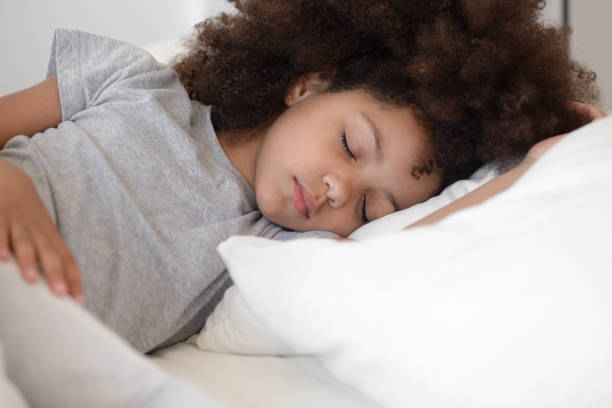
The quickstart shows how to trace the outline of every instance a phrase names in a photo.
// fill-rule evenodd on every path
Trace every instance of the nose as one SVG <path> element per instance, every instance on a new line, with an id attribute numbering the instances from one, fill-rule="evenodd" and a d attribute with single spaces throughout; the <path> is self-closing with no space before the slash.
<path id="1" fill-rule="evenodd" d="M 322 180 L 327 188 L 326 194 L 329 202 L 332 208 L 338 208 L 343 206 L 348 200 L 350 196 L 350 186 L 347 177 L 343 178 L 337 175 L 329 174 L 324 176 Z"/>

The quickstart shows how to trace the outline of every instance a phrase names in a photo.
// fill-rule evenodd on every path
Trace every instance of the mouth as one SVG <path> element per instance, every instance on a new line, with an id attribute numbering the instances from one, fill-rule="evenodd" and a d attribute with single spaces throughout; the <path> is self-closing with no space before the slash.
<path id="1" fill-rule="evenodd" d="M 314 207 L 314 202 L 310 193 L 304 188 L 300 185 L 298 181 L 294 177 L 293 202 L 296 210 L 304 215 L 309 218 L 312 214 Z"/>

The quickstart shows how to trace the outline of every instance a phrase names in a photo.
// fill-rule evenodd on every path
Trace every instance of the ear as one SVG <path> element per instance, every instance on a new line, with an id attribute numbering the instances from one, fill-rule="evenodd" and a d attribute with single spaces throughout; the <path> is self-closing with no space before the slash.
<path id="1" fill-rule="evenodd" d="M 322 78 L 320 73 L 308 73 L 298 78 L 288 89 L 285 95 L 285 103 L 287 106 L 291 106 L 298 102 L 311 96 L 319 94 L 326 91 L 331 85 L 330 81 Z"/>

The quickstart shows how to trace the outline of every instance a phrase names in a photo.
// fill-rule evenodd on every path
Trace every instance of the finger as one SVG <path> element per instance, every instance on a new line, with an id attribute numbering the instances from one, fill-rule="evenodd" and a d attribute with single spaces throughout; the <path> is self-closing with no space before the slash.
<path id="1" fill-rule="evenodd" d="M 35 254 L 34 247 L 30 240 L 30 238 L 24 228 L 17 224 L 10 227 L 10 242 L 16 259 L 23 277 L 26 281 L 33 282 L 37 280 L 38 274 L 35 263 Z"/>
<path id="2" fill-rule="evenodd" d="M 70 294 L 77 302 L 83 305 L 85 300 L 80 273 L 76 262 L 69 250 L 62 241 L 58 245 L 62 247 L 59 251 L 61 257 L 62 257 L 65 269 L 65 274 L 68 284 Z"/>
<path id="3" fill-rule="evenodd" d="M 63 270 L 64 268 L 61 258 L 59 256 L 51 245 L 47 237 L 40 233 L 33 233 L 34 241 L 38 255 L 39 262 L 43 273 L 47 281 L 49 287 L 53 293 L 59 296 L 65 296 L 68 292 L 67 285 Z"/>
<path id="4" fill-rule="evenodd" d="M 8 261 L 10 252 L 9 253 L 8 230 L 8 226 L 4 217 L 0 215 L 0 260 L 4 261 Z"/>
<path id="5" fill-rule="evenodd" d="M 64 280 L 67 285 L 67 291 L 79 304 L 84 305 L 84 294 L 79 270 L 76 262 L 69 249 L 66 245 L 55 226 L 49 221 L 46 230 L 50 245 L 54 248 L 54 252 L 58 255 L 63 267 L 62 271 Z"/>
<path id="6" fill-rule="evenodd" d="M 587 108 L 590 115 L 593 120 L 601 119 L 606 117 L 606 114 L 599 108 L 595 106 L 591 105 L 586 105 Z"/>
<path id="7" fill-rule="evenodd" d="M 600 109 L 596 106 L 579 102 L 572 102 L 569 107 L 580 116 L 587 123 L 606 117 L 606 114 Z"/>

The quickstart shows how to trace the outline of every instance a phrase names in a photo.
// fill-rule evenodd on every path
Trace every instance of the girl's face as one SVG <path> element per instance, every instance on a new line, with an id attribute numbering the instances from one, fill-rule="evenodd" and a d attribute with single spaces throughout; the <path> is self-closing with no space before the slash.
<path id="1" fill-rule="evenodd" d="M 438 191 L 442 178 L 439 172 L 414 177 L 414 167 L 423 167 L 431 157 L 426 131 L 417 121 L 409 108 L 393 108 L 376 101 L 364 91 L 353 90 L 336 93 L 308 92 L 296 95 L 296 99 L 280 117 L 271 126 L 261 140 L 255 158 L 253 183 L 259 208 L 265 217 L 277 224 L 296 231 L 323 230 L 346 236 L 365 223 L 426 200 Z"/>

